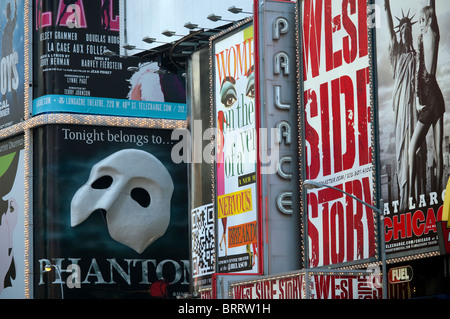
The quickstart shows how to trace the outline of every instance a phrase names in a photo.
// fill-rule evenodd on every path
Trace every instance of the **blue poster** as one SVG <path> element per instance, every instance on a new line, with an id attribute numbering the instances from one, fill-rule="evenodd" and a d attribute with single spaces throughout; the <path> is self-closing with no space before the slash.
<path id="1" fill-rule="evenodd" d="M 0 113 L 0 129 L 16 124 L 24 117 L 24 26 L 24 0 L 9 0 L 0 2 L 0 13 L 1 43 L 0 92 L 1 92 Z"/>
<path id="2" fill-rule="evenodd" d="M 58 112 L 121 116 L 144 117 L 185 120 L 187 115 L 184 79 L 180 76 L 161 69 L 156 62 L 144 58 L 119 56 L 120 47 L 119 0 L 34 0 L 35 4 L 34 9 L 34 80 L 32 114 L 36 115 L 45 113 Z"/>

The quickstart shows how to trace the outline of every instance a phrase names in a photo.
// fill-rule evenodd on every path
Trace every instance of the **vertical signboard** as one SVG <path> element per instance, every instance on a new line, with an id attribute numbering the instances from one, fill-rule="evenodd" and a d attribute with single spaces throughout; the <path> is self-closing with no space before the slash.
<path id="1" fill-rule="evenodd" d="M 168 284 L 164 297 L 173 298 L 189 291 L 189 249 L 186 164 L 174 164 L 171 155 L 171 130 L 133 128 L 114 126 L 55 125 L 40 126 L 34 130 L 34 231 L 34 286 L 35 298 L 142 298 L 161 297 L 161 284 Z"/>
<path id="2" fill-rule="evenodd" d="M 216 130 L 215 145 L 216 154 L 215 163 L 215 193 L 216 219 L 217 271 L 221 273 L 240 272 L 257 273 L 261 267 L 260 262 L 258 193 L 256 111 L 254 99 L 255 87 L 253 26 L 251 22 L 238 26 L 220 35 L 212 40 L 212 80 L 214 125 Z"/>
<path id="3" fill-rule="evenodd" d="M 379 23 L 376 27 L 378 91 L 380 134 L 380 159 L 382 178 L 381 192 L 384 202 L 386 245 L 386 253 L 393 257 L 436 251 L 440 248 L 436 221 L 442 220 L 442 208 L 445 190 L 450 170 L 449 130 L 450 128 L 447 104 L 450 99 L 450 90 L 447 82 L 450 78 L 445 69 L 450 60 L 447 47 L 450 43 L 448 37 L 444 36 L 449 20 L 450 6 L 447 1 L 415 1 L 375 1 L 376 8 L 379 12 Z"/>
<path id="4" fill-rule="evenodd" d="M 119 56 L 120 47 L 119 0 L 66 1 L 62 0 L 33 0 L 34 16 L 34 76 L 35 82 L 33 102 L 33 115 L 49 112 L 68 112 L 123 116 L 148 117 L 175 119 L 186 119 L 186 109 L 184 93 L 184 82 L 181 77 L 159 69 L 157 63 L 136 57 L 127 57 Z"/>
<path id="5" fill-rule="evenodd" d="M 263 9 L 259 14 L 254 26 L 258 28 L 257 51 L 256 56 L 263 57 L 259 59 L 260 69 L 257 69 L 257 83 L 261 83 L 257 97 L 259 105 L 264 105 L 260 108 L 261 120 L 260 139 L 261 151 L 261 183 L 268 186 L 262 188 L 262 206 L 263 216 L 270 221 L 267 225 L 265 242 L 268 247 L 265 261 L 272 274 L 300 269 L 301 265 L 300 224 L 299 181 L 299 144 L 295 142 L 298 136 L 298 124 L 296 56 L 298 41 L 296 41 L 295 3 L 287 1 L 264 1 Z"/>
<path id="6" fill-rule="evenodd" d="M 18 299 L 25 298 L 25 248 L 26 244 L 25 231 L 25 193 L 24 186 L 25 182 L 24 175 L 24 135 L 19 136 L 0 142 L 0 189 L 1 193 L 0 200 L 0 299 Z"/>
<path id="7" fill-rule="evenodd" d="M 0 20 L 1 46 L 0 90 L 1 94 L 0 109 L 0 129 L 19 123 L 24 116 L 24 77 L 25 71 L 24 38 L 25 30 L 24 23 L 25 19 L 24 14 L 24 0 L 9 0 L 0 2 L 0 12 L 1 16 Z"/>
<path id="8" fill-rule="evenodd" d="M 213 201 L 213 194 L 214 190 L 211 186 L 213 182 L 212 171 L 214 167 L 213 163 L 212 144 L 211 135 L 213 130 L 209 130 L 211 124 L 212 112 L 210 105 L 210 87 L 205 85 L 196 85 L 196 83 L 203 83 L 205 78 L 208 78 L 211 71 L 209 63 L 210 57 L 209 47 L 205 47 L 191 54 L 188 70 L 187 95 L 190 102 L 190 127 L 191 137 L 192 161 L 189 167 L 190 173 L 190 209 L 191 245 L 191 269 L 193 290 L 197 291 L 204 286 L 210 286 L 212 282 L 212 275 L 215 271 L 215 213 Z"/>
<path id="9" fill-rule="evenodd" d="M 370 93 L 370 76 L 367 13 L 367 0 L 350 1 L 306 0 L 302 2 L 301 34 L 303 61 L 303 109 L 305 143 L 304 147 L 306 166 L 305 179 L 312 180 L 338 188 L 374 206 L 374 184 L 373 177 L 374 167 L 372 155 L 373 150 Z M 325 188 L 307 191 L 307 219 L 309 255 L 309 266 L 313 267 L 365 260 L 376 256 L 375 214 L 371 209 L 340 192 Z"/>

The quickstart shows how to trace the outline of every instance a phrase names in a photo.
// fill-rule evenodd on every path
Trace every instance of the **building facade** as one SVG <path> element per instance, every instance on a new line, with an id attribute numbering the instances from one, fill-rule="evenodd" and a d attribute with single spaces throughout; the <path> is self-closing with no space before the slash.
<path id="1" fill-rule="evenodd" d="M 448 179 L 449 131 L 446 103 L 450 99 L 447 87 L 448 39 L 444 35 L 449 7 L 446 1 L 318 0 L 287 1 L 249 0 L 241 3 L 201 1 L 163 2 L 108 0 L 72 1 L 46 0 L 5 1 L 0 6 L 2 38 L 0 129 L 0 188 L 3 192 L 0 231 L 2 243 L 0 299 L 116 298 L 124 299 L 197 297 L 205 299 L 375 299 L 446 298 L 450 295 L 449 230 L 450 192 L 446 192 Z"/>

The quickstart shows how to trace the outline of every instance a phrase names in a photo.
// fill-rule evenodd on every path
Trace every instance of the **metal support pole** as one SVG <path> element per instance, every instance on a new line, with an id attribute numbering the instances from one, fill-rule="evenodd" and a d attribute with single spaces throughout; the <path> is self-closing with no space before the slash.
<path id="1" fill-rule="evenodd" d="M 380 251 L 382 266 L 382 298 L 387 300 L 387 287 L 386 264 L 385 241 L 384 215 L 382 210 L 363 201 L 355 196 L 344 191 L 338 188 L 332 186 L 309 180 L 305 180 L 303 183 L 303 187 L 305 188 L 305 193 L 307 189 L 322 188 L 329 188 L 340 192 L 352 198 L 375 211 L 377 213 L 380 220 L 380 226 L 382 229 L 380 233 Z M 383 200 L 380 200 L 380 206 L 383 207 Z M 307 251 L 309 246 L 305 246 Z M 308 241 L 306 241 L 306 245 L 308 245 Z M 306 236 L 307 239 L 307 233 Z"/>

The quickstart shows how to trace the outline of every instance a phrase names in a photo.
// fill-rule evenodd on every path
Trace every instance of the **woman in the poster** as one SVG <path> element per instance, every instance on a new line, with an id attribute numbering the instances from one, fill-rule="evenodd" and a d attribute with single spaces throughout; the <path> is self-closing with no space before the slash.
<path id="1" fill-rule="evenodd" d="M 432 190 L 437 191 L 439 195 L 442 190 L 443 160 L 442 148 L 443 138 L 443 115 L 445 111 L 445 104 L 442 93 L 436 80 L 436 75 L 438 52 L 440 35 L 435 12 L 435 1 L 431 1 L 431 5 L 421 9 L 419 20 L 421 32 L 418 39 L 417 69 L 416 80 L 418 118 L 411 141 L 409 151 L 410 164 L 409 179 L 412 188 L 417 177 L 415 170 L 416 154 L 417 150 L 425 138 L 430 127 L 433 126 L 434 157 L 436 164 L 436 181 L 437 185 L 432 185 Z"/>
<path id="2" fill-rule="evenodd" d="M 400 210 L 403 211 L 407 209 L 407 205 L 410 192 L 408 189 L 409 159 L 408 153 L 410 140 L 416 120 L 415 99 L 415 81 L 414 79 L 416 66 L 415 61 L 415 51 L 413 46 L 412 27 L 413 24 L 410 17 L 403 14 L 402 19 L 397 19 L 400 23 L 394 28 L 389 0 L 385 0 L 385 7 L 390 35 L 389 53 L 391 64 L 393 68 L 394 84 L 392 96 L 392 103 L 395 119 L 395 133 L 396 151 L 397 177 L 399 192 Z M 400 35 L 397 41 L 397 31 Z"/>

